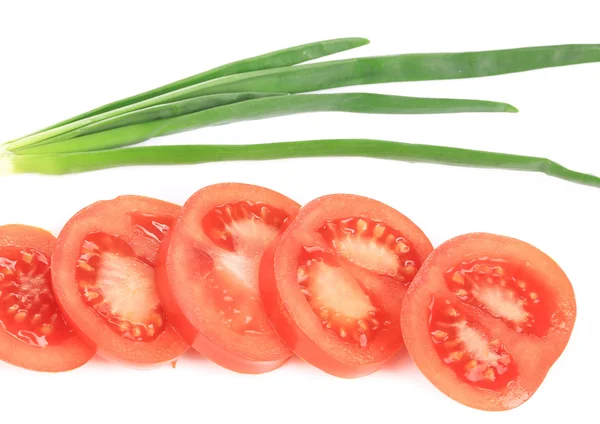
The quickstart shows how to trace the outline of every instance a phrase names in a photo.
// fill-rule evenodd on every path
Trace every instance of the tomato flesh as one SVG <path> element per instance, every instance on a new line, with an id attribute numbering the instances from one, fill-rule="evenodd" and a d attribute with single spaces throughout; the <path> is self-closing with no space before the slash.
<path id="1" fill-rule="evenodd" d="M 156 286 L 155 261 L 160 242 L 165 238 L 180 207 L 166 202 L 137 196 L 123 196 L 116 199 L 98 202 L 82 210 L 71 219 L 60 234 L 58 246 L 53 255 L 55 265 L 53 272 L 57 300 L 67 319 L 80 334 L 106 358 L 130 363 L 141 366 L 169 362 L 175 359 L 187 349 L 187 345 L 175 332 L 169 324 L 160 304 Z"/>
<path id="2" fill-rule="evenodd" d="M 95 352 L 75 336 L 65 322 L 58 308 L 52 292 L 51 265 L 50 256 L 55 237 L 40 229 L 24 226 L 5 226 L 0 229 L 0 358 L 19 366 L 41 371 L 65 371 L 82 365 L 92 358 Z"/>
<path id="3" fill-rule="evenodd" d="M 185 340 L 206 357 L 224 367 L 240 373 L 262 373 L 277 368 L 290 357 L 291 353 L 273 331 L 267 319 L 258 288 L 258 268 L 264 250 L 277 235 L 282 227 L 296 214 L 299 205 L 282 195 L 262 187 L 231 183 L 213 185 L 198 191 L 187 201 L 159 255 L 158 266 L 159 295 L 168 317 Z"/>
<path id="4" fill-rule="evenodd" d="M 514 408 L 529 399 L 542 382 L 547 372 L 562 352 L 570 336 L 575 320 L 575 300 L 571 284 L 560 268 L 546 255 L 531 245 L 515 239 L 491 234 L 476 233 L 457 237 L 438 247 L 426 261 L 418 273 L 405 298 L 401 317 L 404 338 L 409 352 L 422 372 L 445 394 L 471 407 L 486 410 L 502 410 Z"/>
<path id="5" fill-rule="evenodd" d="M 374 371 L 402 347 L 402 342 L 399 318 L 402 298 L 420 265 L 432 248 L 430 242 L 417 226 L 397 211 L 371 199 L 346 195 L 333 195 L 317 199 L 305 206 L 276 244 L 266 253 L 261 266 L 260 289 L 272 324 L 284 341 L 302 358 L 329 373 L 344 377 L 357 377 Z"/>

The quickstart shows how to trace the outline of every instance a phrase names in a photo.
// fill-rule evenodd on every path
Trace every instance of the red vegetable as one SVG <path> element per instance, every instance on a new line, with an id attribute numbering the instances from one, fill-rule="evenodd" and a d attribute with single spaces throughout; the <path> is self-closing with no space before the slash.
<path id="1" fill-rule="evenodd" d="M 411 356 L 425 376 L 445 394 L 466 405 L 483 410 L 502 410 L 514 408 L 529 399 L 543 381 L 547 372 L 563 351 L 572 331 L 576 315 L 576 308 L 573 289 L 566 275 L 552 259 L 531 245 L 515 239 L 491 234 L 475 233 L 457 237 L 439 246 L 425 262 L 409 289 L 404 302 L 401 321 L 405 343 Z"/>
<path id="2" fill-rule="evenodd" d="M 343 377 L 356 377 L 368 374 L 378 369 L 403 346 L 400 325 L 400 311 L 405 292 L 421 264 L 432 250 L 431 244 L 423 232 L 411 221 L 399 212 L 375 200 L 353 195 L 332 195 L 319 198 L 307 204 L 283 234 L 280 241 L 272 245 L 263 258 L 260 271 L 261 294 L 271 322 L 279 335 L 296 354 L 315 366 L 331 374 Z"/>
<path id="3" fill-rule="evenodd" d="M 154 264 L 159 245 L 180 208 L 173 204 L 150 198 L 134 196 L 122 196 L 113 200 L 96 202 L 73 216 L 60 233 L 54 253 L 52 273 L 56 298 L 68 321 L 87 342 L 97 347 L 99 354 L 107 358 L 142 365 L 171 362 L 185 351 L 188 347 L 170 326 L 160 305 L 156 290 Z"/>
<path id="4" fill-rule="evenodd" d="M 204 188 L 193 195 L 185 204 L 169 235 L 169 242 L 161 248 L 159 263 L 159 293 L 170 320 L 187 342 L 206 357 L 224 367 L 243 373 L 261 373 L 277 368 L 292 355 L 271 328 L 261 302 L 258 287 L 258 267 L 264 250 L 278 233 L 281 227 L 297 213 L 299 205 L 283 195 L 265 188 L 242 184 L 219 184 Z"/>
<path id="5" fill-rule="evenodd" d="M 8 225 L 0 227 L 0 359 L 15 365 L 33 370 L 54 372 L 71 370 L 85 364 L 94 356 L 94 351 L 85 344 L 73 333 L 63 319 L 52 293 L 51 266 L 51 255 L 55 242 L 55 237 L 42 229 L 21 225 Z"/>

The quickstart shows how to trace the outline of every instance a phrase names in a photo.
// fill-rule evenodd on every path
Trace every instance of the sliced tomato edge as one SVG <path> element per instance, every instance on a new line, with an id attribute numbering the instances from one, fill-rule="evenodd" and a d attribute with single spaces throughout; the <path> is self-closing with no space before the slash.
<path id="1" fill-rule="evenodd" d="M 168 323 L 163 332 L 151 343 L 159 343 L 156 341 L 167 338 L 171 339 L 168 348 L 171 353 L 157 360 L 156 356 L 143 350 L 141 352 L 136 348 L 141 342 L 129 341 L 127 350 L 116 352 L 103 346 L 106 343 L 99 343 L 85 331 L 81 327 L 78 323 L 78 319 L 72 317 L 69 309 L 75 310 L 81 305 L 67 307 L 63 304 L 64 300 L 62 292 L 64 284 L 53 285 L 54 294 L 59 308 L 65 320 L 71 329 L 87 344 L 95 349 L 97 355 L 109 361 L 137 368 L 145 368 L 158 366 L 174 362 L 190 348 Z M 158 199 L 145 196 L 131 195 L 121 195 L 111 199 L 100 200 L 86 206 L 73 215 L 63 227 L 58 237 L 52 256 L 52 263 L 56 262 L 57 256 L 61 255 L 67 231 L 73 227 L 75 235 L 79 233 L 77 220 L 94 210 L 94 208 L 102 206 L 118 201 L 142 201 L 152 203 L 156 202 L 180 208 L 178 205 Z M 53 282 L 58 272 L 54 266 L 52 270 Z"/>
<path id="2" fill-rule="evenodd" d="M 95 350 L 90 346 L 70 328 L 73 335 L 59 345 L 52 345 L 42 348 L 26 345 L 2 329 L 0 333 L 0 360 L 15 366 L 35 371 L 52 373 L 69 371 L 81 367 L 90 361 L 95 355 Z M 11 246 L 22 248 L 32 248 L 41 252 L 50 259 L 56 239 L 49 231 L 35 226 L 16 224 L 0 225 L 0 248 Z M 44 245 L 33 245 L 39 243 Z"/>
<path id="3" fill-rule="evenodd" d="M 331 356 L 314 342 L 310 338 L 295 322 L 292 314 L 279 292 L 278 283 L 275 276 L 274 263 L 282 239 L 297 227 L 305 214 L 313 213 L 313 209 L 317 209 L 322 206 L 322 203 L 339 196 L 349 197 L 357 201 L 364 200 L 375 205 L 379 205 L 395 214 L 399 214 L 405 223 L 414 227 L 411 231 L 419 232 L 419 242 L 414 244 L 422 263 L 434 249 L 428 237 L 415 222 L 396 209 L 375 199 L 357 195 L 342 194 L 325 195 L 315 199 L 304 205 L 294 221 L 290 222 L 266 251 L 261 262 L 259 284 L 262 299 L 268 312 L 270 323 L 285 343 L 298 356 L 329 374 L 344 378 L 354 378 L 368 375 L 378 370 L 388 361 L 401 351 L 404 345 L 402 339 L 399 347 L 385 359 L 367 364 L 352 364 L 337 359 Z M 290 338 L 287 333 L 290 329 L 295 338 Z M 281 323 L 287 322 L 286 327 Z M 396 229 L 402 233 L 402 229 Z"/>
<path id="4" fill-rule="evenodd" d="M 167 269 L 169 242 L 171 235 L 170 230 L 158 250 L 157 263 L 155 268 L 159 298 L 168 320 L 173 328 L 190 346 L 204 357 L 226 369 L 245 374 L 259 374 L 271 371 L 280 367 L 289 359 L 291 355 L 276 361 L 257 361 L 237 355 L 215 344 L 199 332 L 178 305 L 175 296 L 171 293 L 169 275 Z"/>
<path id="5" fill-rule="evenodd" d="M 433 292 L 425 287 L 427 283 L 426 276 L 438 256 L 454 245 L 473 238 L 483 238 L 490 237 L 503 239 L 508 242 L 522 244 L 548 260 L 555 265 L 558 270 L 562 271 L 559 265 L 549 256 L 534 246 L 524 241 L 511 237 L 482 232 L 474 232 L 460 235 L 447 240 L 436 248 L 425 261 L 413 281 L 404 299 L 401 315 L 401 326 L 407 350 L 413 361 L 424 376 L 440 391 L 446 396 L 470 408 L 487 411 L 503 411 L 513 409 L 531 399 L 535 394 L 556 362 L 565 350 L 572 333 L 575 317 L 565 337 L 555 336 L 560 342 L 560 346 L 537 360 L 543 366 L 536 370 L 534 379 L 528 382 L 526 390 L 517 380 L 517 392 L 522 391 L 523 397 L 505 402 L 503 398 L 510 390 L 505 388 L 502 392 L 495 392 L 475 387 L 462 380 L 450 368 L 443 368 L 446 372 L 439 372 L 440 368 L 435 364 L 441 362 L 434 348 L 429 333 L 419 334 L 413 331 L 414 327 L 421 327 L 421 321 L 416 317 L 430 304 L 420 305 L 413 299 L 421 289 L 434 296 Z M 574 312 L 576 316 L 576 304 L 571 285 L 571 292 Z M 568 277 L 563 272 L 563 276 L 568 283 Z M 418 324 L 413 324 L 415 319 Z M 431 345 L 431 348 L 425 347 Z"/>
<path id="6" fill-rule="evenodd" d="M 264 305 L 271 325 L 277 334 L 294 354 L 310 364 L 333 376 L 344 378 L 356 378 L 368 375 L 378 370 L 389 358 L 384 361 L 360 365 L 346 363 L 338 360 L 329 355 L 313 342 L 297 325 L 278 292 L 274 268 L 274 258 L 281 236 L 279 236 L 264 253 L 259 270 L 259 286 Z M 284 327 L 283 322 L 288 323 Z M 293 338 L 288 335 L 294 334 Z"/>
<path id="7" fill-rule="evenodd" d="M 257 360 L 236 352 L 232 352 L 226 348 L 219 345 L 202 334 L 178 303 L 177 298 L 173 293 L 171 287 L 173 283 L 170 278 L 169 263 L 171 240 L 179 226 L 183 226 L 182 222 L 186 211 L 193 207 L 201 191 L 204 195 L 206 189 L 216 190 L 220 187 L 230 188 L 235 187 L 239 188 L 240 192 L 245 188 L 271 193 L 284 199 L 299 210 L 301 205 L 283 194 L 268 188 L 260 186 L 233 182 L 234 183 L 221 183 L 210 185 L 199 190 L 190 196 L 183 206 L 166 238 L 159 248 L 157 259 L 157 283 L 159 297 L 169 320 L 178 334 L 194 349 L 206 358 L 224 368 L 243 374 L 260 374 L 272 371 L 280 367 L 293 356 L 293 352 L 289 351 L 283 356 L 274 360 Z M 296 210 L 288 221 L 291 222 L 295 216 Z"/>

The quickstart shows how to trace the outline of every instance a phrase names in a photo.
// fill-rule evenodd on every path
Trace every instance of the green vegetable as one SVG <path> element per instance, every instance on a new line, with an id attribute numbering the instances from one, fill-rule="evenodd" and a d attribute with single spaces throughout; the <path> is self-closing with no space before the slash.
<path id="1" fill-rule="evenodd" d="M 0 173 L 26 173 L 59 174 L 82 172 L 122 166 L 141 165 L 162 165 L 191 164 L 222 161 L 283 159 L 288 158 L 339 156 L 344 157 L 352 156 L 475 167 L 540 172 L 572 182 L 600 188 L 600 177 L 573 171 L 545 158 L 496 153 L 456 148 L 363 139 L 336 139 L 245 145 L 207 145 L 139 147 L 79 153 L 39 155 L 10 155 L 0 159 Z"/>
<path id="2" fill-rule="evenodd" d="M 390 56 L 357 58 L 260 71 L 226 77 L 188 88 L 197 95 L 228 92 L 255 91 L 296 93 L 315 91 L 337 87 L 394 82 L 473 78 L 520 72 L 544 68 L 595 62 L 600 62 L 600 45 L 595 44 L 587 45 L 566 45 L 535 47 L 477 52 L 406 54 Z"/>
<path id="3" fill-rule="evenodd" d="M 336 94 L 299 94 L 260 98 L 226 105 L 172 118 L 152 121 L 123 127 L 73 138 L 70 133 L 63 134 L 66 139 L 59 137 L 52 138 L 28 148 L 14 150 L 20 154 L 64 153 L 108 149 L 139 143 L 150 138 L 208 126 L 262 118 L 309 112 L 326 111 L 339 111 L 361 113 L 400 114 L 421 114 L 471 112 L 516 112 L 515 108 L 507 104 L 486 101 L 404 97 L 365 93 L 338 93 Z M 89 126 L 74 131 L 85 131 Z"/>
<path id="4" fill-rule="evenodd" d="M 543 68 L 600 61 L 600 45 L 564 45 L 477 52 L 452 53 L 408 54 L 392 56 L 360 58 L 256 71 L 233 75 L 193 85 L 117 109 L 23 138 L 8 146 L 11 151 L 21 147 L 31 146 L 39 142 L 89 124 L 127 112 L 162 103 L 210 94 L 242 92 L 301 93 L 344 86 L 391 82 L 471 78 L 511 73 Z"/>
<path id="5" fill-rule="evenodd" d="M 284 96 L 288 94 L 259 92 L 257 93 L 226 93 L 203 96 L 161 104 L 126 113 L 81 127 L 77 129 L 41 142 L 39 145 L 46 144 L 48 141 L 53 143 L 59 141 L 130 125 L 170 118 L 189 114 L 234 103 L 241 102 L 253 99 L 275 96 Z"/>
<path id="6" fill-rule="evenodd" d="M 369 40 L 362 38 L 341 38 L 316 42 L 292 47 L 245 59 L 227 64 L 163 86 L 155 89 L 108 104 L 56 124 L 45 129 L 50 129 L 113 110 L 193 85 L 225 76 L 260 70 L 290 66 L 352 49 L 368 44 Z"/>

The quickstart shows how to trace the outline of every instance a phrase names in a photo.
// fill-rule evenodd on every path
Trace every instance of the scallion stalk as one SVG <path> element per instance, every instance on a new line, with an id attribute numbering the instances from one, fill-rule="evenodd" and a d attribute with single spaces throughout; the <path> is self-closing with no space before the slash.
<path id="1" fill-rule="evenodd" d="M 128 112 L 159 104 L 211 94 L 243 92 L 304 93 L 337 87 L 392 82 L 473 78 L 519 72 L 543 68 L 570 65 L 600 61 L 600 45 L 564 45 L 475 52 L 448 53 L 409 54 L 379 57 L 368 57 L 264 70 L 232 75 L 189 86 L 116 109 L 89 117 L 19 139 L 6 147 L 12 151 L 25 147 L 30 147 L 45 140 L 93 123 Z"/>
<path id="2" fill-rule="evenodd" d="M 261 70 L 291 66 L 369 44 L 369 40 L 364 38 L 339 38 L 305 44 L 279 50 L 226 64 L 212 69 L 139 94 L 110 103 L 58 123 L 40 131 L 51 129 L 139 102 L 190 86 L 226 76 Z"/>
<path id="3" fill-rule="evenodd" d="M 109 168 L 138 165 L 169 165 L 194 164 L 223 161 L 246 161 L 317 157 L 361 157 L 414 162 L 421 162 L 461 166 L 539 172 L 568 181 L 600 188 L 600 177 L 571 170 L 545 158 L 490 152 L 448 147 L 365 139 L 329 139 L 318 140 L 245 145 L 198 145 L 137 147 L 90 152 L 38 155 L 6 155 L 0 159 L 0 173 L 9 174 L 22 173 L 57 174 L 76 173 Z"/>
<path id="4" fill-rule="evenodd" d="M 336 93 L 334 94 L 301 94 L 259 98 L 230 104 L 172 118 L 152 121 L 122 127 L 73 138 L 66 134 L 66 138 L 56 137 L 26 148 L 15 150 L 19 154 L 66 153 L 99 150 L 122 147 L 142 142 L 151 138 L 208 126 L 227 124 L 234 122 L 310 112 L 329 111 L 388 114 L 425 114 L 475 112 L 517 112 L 512 105 L 487 101 L 406 97 L 366 93 Z M 75 131 L 86 130 L 86 126 Z"/>

